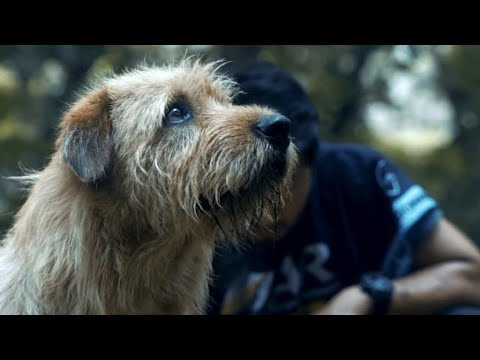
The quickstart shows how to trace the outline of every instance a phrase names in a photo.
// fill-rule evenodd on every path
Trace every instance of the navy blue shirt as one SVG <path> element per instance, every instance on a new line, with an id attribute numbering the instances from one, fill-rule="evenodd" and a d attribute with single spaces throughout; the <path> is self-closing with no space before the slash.
<path id="1" fill-rule="evenodd" d="M 442 216 L 436 202 L 393 163 L 377 151 L 358 145 L 321 143 L 313 163 L 311 188 L 306 205 L 298 220 L 285 237 L 277 241 L 251 242 L 242 250 L 223 244 L 218 247 L 214 259 L 214 276 L 211 288 L 210 314 L 292 314 L 311 305 L 324 303 L 345 287 L 359 282 L 361 275 L 370 271 L 381 271 L 386 275 L 394 278 L 406 275 L 412 270 L 414 250 L 426 239 Z"/>

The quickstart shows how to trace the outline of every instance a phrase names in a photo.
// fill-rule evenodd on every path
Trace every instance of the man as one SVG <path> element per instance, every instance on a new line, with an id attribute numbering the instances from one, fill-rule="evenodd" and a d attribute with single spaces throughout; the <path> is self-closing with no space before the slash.
<path id="1" fill-rule="evenodd" d="M 305 92 L 295 80 L 283 71 L 268 63 L 254 63 L 234 75 L 243 93 L 236 98 L 236 104 L 256 104 L 270 106 L 290 118 L 292 139 L 300 150 L 301 160 L 292 190 L 292 197 L 280 215 L 275 230 L 258 229 L 257 238 L 240 249 L 225 246 L 218 249 L 214 262 L 215 276 L 212 283 L 210 314 L 432 314 L 445 313 L 454 307 L 469 305 L 458 313 L 475 313 L 480 305 L 480 253 L 472 241 L 444 217 L 436 202 L 393 163 L 376 151 L 359 145 L 320 143 L 317 138 L 318 114 Z"/>

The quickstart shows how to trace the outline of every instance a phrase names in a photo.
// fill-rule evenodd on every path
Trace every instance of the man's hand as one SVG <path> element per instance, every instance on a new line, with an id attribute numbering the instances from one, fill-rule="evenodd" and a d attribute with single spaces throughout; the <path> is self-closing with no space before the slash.
<path id="1" fill-rule="evenodd" d="M 320 310 L 313 313 L 315 315 L 365 315 L 369 313 L 371 306 L 371 301 L 368 295 L 363 292 L 358 286 L 352 286 L 344 289 L 326 304 Z"/>

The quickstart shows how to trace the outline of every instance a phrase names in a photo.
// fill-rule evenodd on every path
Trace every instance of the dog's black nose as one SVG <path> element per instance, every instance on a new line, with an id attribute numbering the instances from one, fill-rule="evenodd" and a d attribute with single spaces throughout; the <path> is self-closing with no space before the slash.
<path id="1" fill-rule="evenodd" d="M 289 136 L 290 128 L 290 120 L 286 117 L 282 115 L 265 115 L 259 118 L 255 126 L 255 130 L 257 134 L 267 139 L 272 145 L 286 149 L 290 142 Z"/>

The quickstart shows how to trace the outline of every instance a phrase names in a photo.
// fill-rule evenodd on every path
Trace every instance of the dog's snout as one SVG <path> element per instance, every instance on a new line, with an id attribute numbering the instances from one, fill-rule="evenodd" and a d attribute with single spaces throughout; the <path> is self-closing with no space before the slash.
<path id="1" fill-rule="evenodd" d="M 256 123 L 255 128 L 255 132 L 259 135 L 265 138 L 273 145 L 284 148 L 288 147 L 290 141 L 289 137 L 290 129 L 290 120 L 286 117 L 282 115 L 265 115 L 259 118 Z"/>

